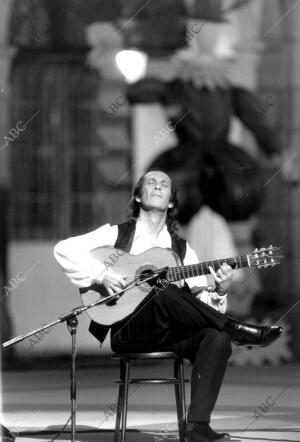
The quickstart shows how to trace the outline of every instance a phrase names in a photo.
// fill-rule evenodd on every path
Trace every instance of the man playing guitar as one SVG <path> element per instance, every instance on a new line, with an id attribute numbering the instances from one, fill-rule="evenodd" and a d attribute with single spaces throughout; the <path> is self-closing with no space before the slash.
<path id="1" fill-rule="evenodd" d="M 217 269 L 210 266 L 209 270 L 215 279 L 215 290 L 208 289 L 207 278 L 203 275 L 186 278 L 179 286 L 172 283 L 164 284 L 158 279 L 158 286 L 153 288 L 129 315 L 111 324 L 104 326 L 92 320 L 90 330 L 102 343 L 109 328 L 111 328 L 111 348 L 118 353 L 134 352 L 173 351 L 190 360 L 193 365 L 191 385 L 191 402 L 188 415 L 189 428 L 188 442 L 209 442 L 230 440 L 228 433 L 216 433 L 209 425 L 212 412 L 216 402 L 231 352 L 231 344 L 251 346 L 267 346 L 280 336 L 281 328 L 277 326 L 267 327 L 244 324 L 226 315 L 227 297 L 233 274 L 232 267 L 225 262 Z M 133 255 L 138 255 L 155 247 L 173 250 L 183 266 L 193 265 L 199 263 L 196 254 L 186 242 L 175 233 L 174 228 L 176 217 L 177 198 L 174 184 L 167 174 L 159 170 L 151 170 L 143 175 L 136 185 L 131 203 L 133 211 L 133 220 L 117 225 L 104 225 L 92 232 L 61 241 L 55 246 L 54 255 L 68 277 L 83 292 L 95 286 L 105 287 L 107 295 L 118 293 L 127 286 L 130 275 L 117 271 L 113 264 L 96 260 L 91 251 L 98 247 L 111 246 Z M 119 262 L 126 258 L 119 253 Z"/>

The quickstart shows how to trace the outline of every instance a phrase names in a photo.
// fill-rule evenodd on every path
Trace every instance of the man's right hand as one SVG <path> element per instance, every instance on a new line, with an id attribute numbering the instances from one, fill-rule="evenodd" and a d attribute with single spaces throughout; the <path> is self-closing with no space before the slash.
<path id="1" fill-rule="evenodd" d="M 113 294 L 118 292 L 124 288 L 125 288 L 126 284 L 126 275 L 122 275 L 122 274 L 110 268 L 109 267 L 106 274 L 103 279 L 102 283 L 105 287 L 109 295 L 113 295 Z"/>

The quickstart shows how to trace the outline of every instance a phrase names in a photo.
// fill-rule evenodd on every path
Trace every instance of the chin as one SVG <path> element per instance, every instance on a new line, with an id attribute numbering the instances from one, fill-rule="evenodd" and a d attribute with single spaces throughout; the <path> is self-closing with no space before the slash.
<path id="1" fill-rule="evenodd" d="M 166 208 L 164 205 L 156 204 L 141 204 L 141 208 L 146 211 L 148 212 L 152 210 L 162 212 L 167 212 L 168 208 L 168 205 Z"/>

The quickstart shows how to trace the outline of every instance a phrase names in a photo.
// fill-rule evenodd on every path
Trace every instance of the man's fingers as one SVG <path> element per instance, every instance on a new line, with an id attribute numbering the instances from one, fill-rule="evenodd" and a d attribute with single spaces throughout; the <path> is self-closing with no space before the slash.
<path id="1" fill-rule="evenodd" d="M 214 277 L 217 282 L 221 282 L 221 277 L 220 279 L 214 270 L 210 265 L 209 268 L 209 269 L 211 273 Z"/>
<path id="2" fill-rule="evenodd" d="M 216 271 L 210 266 L 209 267 L 210 273 L 213 275 L 216 282 L 216 291 L 219 295 L 223 296 L 228 291 L 233 274 L 232 268 L 225 263 L 223 264 L 222 264 L 220 268 Z"/>
<path id="3" fill-rule="evenodd" d="M 233 273 L 233 270 L 231 266 L 224 262 L 223 264 L 222 262 L 221 268 L 222 270 L 226 275 L 229 274 Z"/>
<path id="4" fill-rule="evenodd" d="M 126 275 L 122 275 L 122 283 L 124 287 L 126 285 L 126 281 L 127 277 Z"/>
<path id="5" fill-rule="evenodd" d="M 115 292 L 111 289 L 113 288 L 107 287 L 106 286 L 106 290 L 109 296 L 113 295 L 114 293 Z"/>
<path id="6" fill-rule="evenodd" d="M 227 264 L 228 263 L 223 263 L 221 267 L 222 270 L 224 274 L 227 279 L 232 279 L 233 277 L 233 271 L 232 267 Z"/>
<path id="7" fill-rule="evenodd" d="M 211 266 L 207 267 L 209 268 L 211 274 L 216 277 L 216 273 L 215 272 Z"/>
<path id="8" fill-rule="evenodd" d="M 118 286 L 118 288 L 124 288 L 126 285 L 126 279 L 125 281 L 124 277 L 121 277 L 117 278 L 117 281 L 114 281 L 114 284 Z"/>
<path id="9" fill-rule="evenodd" d="M 127 276 L 125 275 L 116 274 L 112 274 L 107 276 L 107 280 L 109 281 L 110 285 L 116 285 L 122 288 L 126 286 L 126 280 Z"/>
<path id="10" fill-rule="evenodd" d="M 210 266 L 209 265 L 209 269 L 211 273 L 214 277 L 216 281 L 217 282 L 219 283 L 227 279 L 228 275 L 220 268 L 219 268 L 216 273 L 213 268 Z"/>

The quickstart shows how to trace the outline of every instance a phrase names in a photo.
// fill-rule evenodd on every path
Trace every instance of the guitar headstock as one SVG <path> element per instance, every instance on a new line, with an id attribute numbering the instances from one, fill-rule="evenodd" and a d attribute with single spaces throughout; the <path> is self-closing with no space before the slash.
<path id="1" fill-rule="evenodd" d="M 272 267 L 280 263 L 280 261 L 284 256 L 281 247 L 274 247 L 271 245 L 266 248 L 255 249 L 252 253 L 247 255 L 251 266 L 255 266 L 259 269 L 262 268 L 266 268 L 270 266 Z"/>

